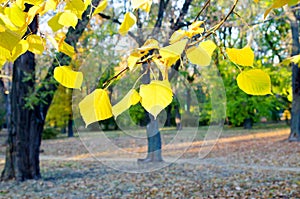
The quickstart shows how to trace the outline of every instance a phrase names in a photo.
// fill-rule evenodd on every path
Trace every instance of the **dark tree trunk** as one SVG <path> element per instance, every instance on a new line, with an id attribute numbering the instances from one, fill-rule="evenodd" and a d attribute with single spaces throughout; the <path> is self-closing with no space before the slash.
<path id="1" fill-rule="evenodd" d="M 71 116 L 68 122 L 68 137 L 74 137 L 73 126 L 73 120 Z"/>
<path id="2" fill-rule="evenodd" d="M 35 65 L 34 54 L 30 52 L 26 52 L 15 61 L 13 67 L 13 74 L 11 94 L 11 126 L 8 132 L 8 144 L 6 152 L 6 160 L 4 169 L 0 179 L 7 180 L 15 178 L 16 180 L 21 181 L 28 179 L 36 179 L 40 178 L 39 157 L 39 152 L 41 141 L 41 134 L 44 124 L 43 120 L 39 120 L 37 115 L 39 111 L 31 107 L 26 106 L 26 100 L 32 93 L 35 83 Z M 29 26 L 29 29 L 36 32 L 38 25 L 37 17 Z"/>
<path id="3" fill-rule="evenodd" d="M 146 163 L 151 162 L 160 162 L 162 161 L 161 148 L 162 147 L 161 140 L 161 135 L 159 131 L 158 122 L 150 113 L 146 112 L 145 113 L 145 117 L 149 118 L 149 122 L 146 127 L 147 140 L 148 144 L 147 157 L 143 159 L 138 159 L 138 162 Z M 141 80 L 143 84 L 149 84 L 150 82 L 150 72 L 148 69 L 148 65 L 143 65 L 143 69 L 145 70 L 141 73 L 143 73 L 147 70 L 149 71 L 143 76 Z"/>
<path id="4" fill-rule="evenodd" d="M 161 138 L 160 132 L 158 127 L 158 123 L 151 114 L 148 114 L 150 118 L 151 121 L 148 123 L 146 128 L 148 145 L 147 157 L 144 159 L 138 159 L 138 162 L 148 163 L 149 162 L 159 162 L 163 161 L 162 157 L 162 153 L 161 148 L 162 147 Z"/>
<path id="5" fill-rule="evenodd" d="M 172 119 L 172 104 L 170 104 L 166 109 L 166 113 L 167 115 L 165 125 L 167 127 L 171 127 L 172 125 L 172 121 L 171 123 Z"/>
<path id="6" fill-rule="evenodd" d="M 292 63 L 292 83 L 293 97 L 292 106 L 291 117 L 292 115 L 291 122 L 291 132 L 289 138 L 290 141 L 300 141 L 300 73 L 299 66 L 296 64 Z M 292 56 L 297 55 L 300 53 L 299 31 L 299 26 L 300 24 L 298 19 L 297 21 L 296 13 L 290 13 L 290 16 L 289 16 L 292 34 L 292 39 L 293 43 L 292 50 Z M 296 11 L 294 12 L 298 12 L 300 11 Z"/>
<path id="7" fill-rule="evenodd" d="M 7 180 L 14 179 L 21 181 L 28 179 L 36 179 L 41 178 L 39 162 L 39 155 L 41 140 L 41 136 L 47 112 L 52 101 L 54 92 L 57 88 L 57 84 L 53 77 L 54 70 L 59 64 L 57 61 L 59 60 L 61 65 L 68 65 L 71 59 L 66 55 L 62 53 L 58 53 L 52 64 L 52 67 L 50 67 L 47 75 L 43 81 L 41 87 L 38 88 L 36 92 L 38 98 L 42 98 L 43 103 L 33 104 L 33 107 L 29 108 L 25 106 L 27 97 L 34 91 L 35 85 L 35 65 L 34 54 L 27 52 L 15 61 L 13 68 L 13 76 L 11 96 L 11 127 L 9 130 L 8 139 L 8 143 L 6 151 L 6 160 L 4 169 L 1 176 L 1 180 Z M 89 21 L 89 14 L 90 10 L 89 7 L 83 15 L 82 20 L 79 21 L 75 29 L 69 28 L 65 41 L 75 47 L 79 39 L 86 27 Z M 33 32 L 37 30 L 38 21 L 36 19 L 30 24 L 29 29 L 33 31 Z M 96 7 L 100 0 L 94 0 L 92 4 Z"/>
<path id="8" fill-rule="evenodd" d="M 253 125 L 253 120 L 251 118 L 248 118 L 244 119 L 243 125 L 244 129 L 252 129 Z"/>
<path id="9" fill-rule="evenodd" d="M 176 128 L 177 130 L 181 130 L 182 129 L 181 116 L 179 108 L 179 105 L 175 105 L 174 107 L 175 111 L 175 118 Z"/>

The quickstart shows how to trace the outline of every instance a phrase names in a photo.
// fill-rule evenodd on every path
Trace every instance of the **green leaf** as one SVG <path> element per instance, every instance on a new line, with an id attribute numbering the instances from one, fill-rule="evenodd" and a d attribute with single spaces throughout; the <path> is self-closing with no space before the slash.
<path id="1" fill-rule="evenodd" d="M 238 75 L 237 80 L 238 87 L 246 93 L 250 95 L 263 95 L 272 94 L 271 91 L 271 81 L 269 75 L 263 71 L 259 69 L 254 69 L 250 70 L 244 71 Z"/>

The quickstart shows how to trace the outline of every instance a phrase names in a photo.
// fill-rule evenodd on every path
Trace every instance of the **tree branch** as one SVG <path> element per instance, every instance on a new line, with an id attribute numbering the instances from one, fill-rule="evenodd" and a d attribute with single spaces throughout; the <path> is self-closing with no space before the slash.
<path id="1" fill-rule="evenodd" d="M 97 14 L 104 19 L 112 21 L 112 22 L 117 24 L 120 25 L 121 25 L 121 22 L 117 19 L 102 13 Z M 141 42 L 137 36 L 133 33 L 130 31 L 129 30 L 128 35 L 134 39 L 138 44 Z"/>
<path id="2" fill-rule="evenodd" d="M 183 20 L 187 13 L 190 5 L 191 5 L 192 1 L 193 0 L 186 0 L 184 3 L 179 15 L 175 23 L 175 25 L 174 23 L 171 27 L 173 31 L 175 31 L 179 29 L 185 25 L 183 22 Z"/>

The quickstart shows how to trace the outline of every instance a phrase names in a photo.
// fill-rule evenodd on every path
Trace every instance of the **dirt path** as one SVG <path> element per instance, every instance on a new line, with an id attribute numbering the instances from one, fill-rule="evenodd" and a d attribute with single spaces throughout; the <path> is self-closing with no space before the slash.
<path id="1" fill-rule="evenodd" d="M 91 156 L 78 138 L 74 138 L 59 140 L 50 140 L 43 142 L 42 148 L 45 152 L 41 154 L 41 164 L 43 179 L 39 181 L 27 181 L 21 184 L 13 182 L 0 182 L 0 198 L 72 198 L 76 199 L 87 198 L 300 198 L 300 144 L 287 142 L 289 129 L 267 132 L 258 132 L 245 135 L 221 138 L 205 159 L 198 159 L 199 149 L 203 142 L 199 141 L 192 143 L 182 143 L 173 148 L 174 150 L 164 156 L 167 163 L 171 157 L 187 145 L 190 146 L 180 159 L 155 171 L 142 173 L 129 173 L 113 169 L 105 163 L 117 164 L 132 170 L 136 168 L 136 158 L 127 158 L 117 157 L 118 153 L 111 151 L 111 157 L 104 153 L 95 154 L 102 159 L 102 163 Z M 0 156 L 0 168 L 2 171 L 4 160 L 3 152 Z M 137 149 L 133 146 L 124 149 L 144 151 L 144 146 Z"/>

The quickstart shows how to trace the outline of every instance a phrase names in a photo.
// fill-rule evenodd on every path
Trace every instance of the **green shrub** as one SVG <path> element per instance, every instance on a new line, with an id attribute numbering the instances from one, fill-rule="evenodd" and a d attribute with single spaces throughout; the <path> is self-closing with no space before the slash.
<path id="1" fill-rule="evenodd" d="M 48 139 L 53 139 L 57 137 L 60 133 L 61 132 L 54 128 L 45 128 L 42 134 L 42 138 L 43 140 Z"/>

